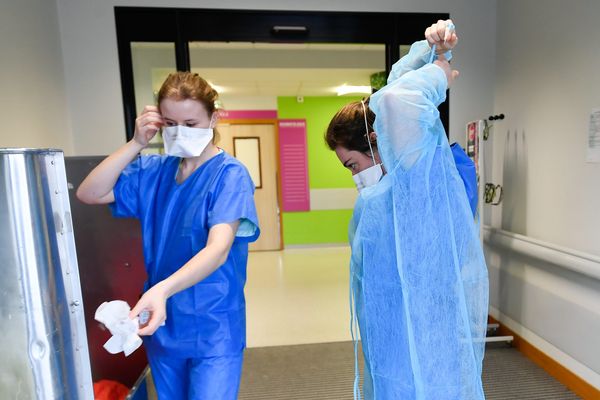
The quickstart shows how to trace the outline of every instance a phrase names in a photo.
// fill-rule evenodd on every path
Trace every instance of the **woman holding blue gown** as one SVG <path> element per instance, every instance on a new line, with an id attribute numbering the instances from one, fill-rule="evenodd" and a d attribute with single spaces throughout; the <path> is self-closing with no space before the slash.
<path id="1" fill-rule="evenodd" d="M 159 91 L 157 106 L 146 106 L 136 121 L 134 138 L 108 157 L 91 172 L 78 189 L 77 197 L 88 204 L 109 204 L 114 216 L 139 218 L 141 224 L 145 264 L 148 277 L 143 295 L 130 312 L 132 320 L 145 310 L 150 312 L 150 321 L 138 331 L 142 335 L 158 396 L 160 400 L 199 399 L 233 400 L 237 398 L 246 338 L 244 290 L 249 243 L 259 238 L 259 228 L 253 196 L 255 187 L 246 169 L 242 164 L 215 145 L 216 108 L 217 92 L 196 73 L 179 72 L 169 75 Z M 166 155 L 138 156 L 162 127 Z"/>
<path id="2" fill-rule="evenodd" d="M 446 90 L 458 74 L 449 67 L 449 51 L 457 42 L 456 34 L 447 31 L 451 21 L 440 21 L 426 30 L 426 40 L 412 44 L 410 52 L 393 66 L 386 85 L 366 101 L 348 104 L 333 117 L 326 134 L 326 142 L 336 153 L 341 163 L 351 171 L 360 193 L 356 203 L 349 231 L 351 250 L 351 299 L 360 332 L 365 367 L 363 392 L 366 399 L 437 400 L 478 400 L 484 398 L 481 377 L 487 319 L 488 297 L 487 271 L 468 194 L 457 164 L 440 120 L 437 108 L 446 98 Z M 357 378 L 354 398 L 360 397 Z M 437 48 L 432 56 L 432 44 Z"/>

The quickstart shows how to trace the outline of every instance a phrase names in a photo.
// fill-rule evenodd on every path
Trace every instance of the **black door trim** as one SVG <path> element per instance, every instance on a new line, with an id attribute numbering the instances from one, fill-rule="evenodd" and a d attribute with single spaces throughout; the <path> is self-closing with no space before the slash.
<path id="1" fill-rule="evenodd" d="M 351 43 L 382 44 L 386 45 L 386 69 L 388 74 L 394 62 L 400 58 L 400 43 L 410 43 L 422 39 L 426 27 L 440 19 L 447 19 L 450 15 L 443 13 L 396 13 L 285 11 L 204 9 L 135 7 L 124 7 L 116 6 L 115 13 L 118 51 L 127 141 L 132 138 L 135 125 L 136 109 L 131 52 L 131 42 L 171 42 L 175 44 L 176 66 L 178 70 L 190 70 L 189 42 L 194 41 L 297 43 Z M 449 106 L 447 100 L 439 108 L 443 123 L 448 133 Z"/>

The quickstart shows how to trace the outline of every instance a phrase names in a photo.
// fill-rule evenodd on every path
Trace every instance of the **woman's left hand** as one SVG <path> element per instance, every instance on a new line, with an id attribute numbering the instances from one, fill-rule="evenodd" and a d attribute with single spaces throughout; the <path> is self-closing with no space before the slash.
<path id="1" fill-rule="evenodd" d="M 453 70 L 448 62 L 443 55 L 440 55 L 437 60 L 436 59 L 433 63 L 441 68 L 444 72 L 447 78 L 448 86 L 449 87 L 451 86 L 454 81 L 459 75 L 459 71 L 457 70 Z"/>
<path id="2" fill-rule="evenodd" d="M 436 47 L 436 54 L 438 55 L 443 54 L 456 46 L 458 38 L 455 32 L 447 31 L 447 27 L 453 26 L 453 21 L 449 19 L 447 20 L 440 20 L 426 29 L 425 33 L 425 37 L 431 48 L 434 44 Z"/>
<path id="3" fill-rule="evenodd" d="M 131 319 L 138 317 L 142 311 L 148 311 L 150 314 L 150 319 L 138 332 L 139 336 L 148 335 L 152 335 L 166 320 L 166 303 L 167 297 L 160 284 L 160 283 L 147 290 L 130 312 L 129 317 Z"/>

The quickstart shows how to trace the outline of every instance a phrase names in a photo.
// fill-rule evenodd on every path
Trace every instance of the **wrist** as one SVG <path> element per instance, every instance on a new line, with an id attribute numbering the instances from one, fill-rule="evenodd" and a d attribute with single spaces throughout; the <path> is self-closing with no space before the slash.
<path id="1" fill-rule="evenodd" d="M 165 300 L 172 296 L 174 293 L 174 289 L 169 280 L 169 278 L 159 282 L 155 285 L 153 287 Z"/>
<path id="2" fill-rule="evenodd" d="M 435 58 L 436 60 L 442 57 L 447 61 L 450 62 L 452 59 L 453 58 L 452 51 L 451 49 L 447 49 L 441 50 L 438 52 L 437 48 L 435 52 Z"/>
<path id="3" fill-rule="evenodd" d="M 437 56 L 442 55 L 450 51 L 450 49 L 444 47 L 438 46 L 436 46 L 435 52 Z"/>
<path id="4" fill-rule="evenodd" d="M 147 147 L 147 144 L 141 143 L 136 139 L 135 135 L 129 142 L 130 143 L 132 147 L 134 147 L 138 149 L 138 152 L 142 150 Z"/>

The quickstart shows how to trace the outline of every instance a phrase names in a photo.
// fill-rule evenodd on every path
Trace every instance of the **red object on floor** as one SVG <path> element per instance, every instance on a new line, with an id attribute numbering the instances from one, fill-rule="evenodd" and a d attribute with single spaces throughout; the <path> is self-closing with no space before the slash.
<path id="1" fill-rule="evenodd" d="M 95 400 L 124 400 L 129 393 L 129 389 L 124 385 L 119 382 L 110 380 L 101 380 L 97 382 L 94 382 L 93 386 L 94 390 L 94 396 Z"/>

